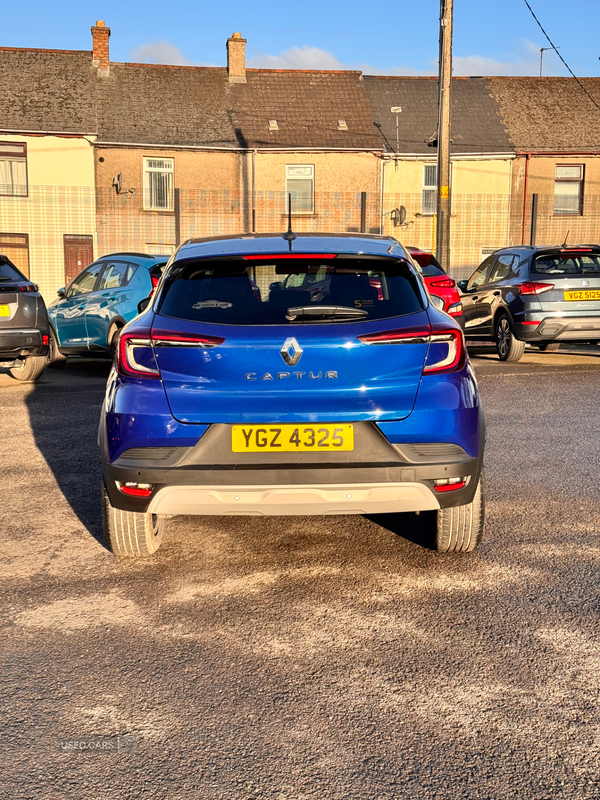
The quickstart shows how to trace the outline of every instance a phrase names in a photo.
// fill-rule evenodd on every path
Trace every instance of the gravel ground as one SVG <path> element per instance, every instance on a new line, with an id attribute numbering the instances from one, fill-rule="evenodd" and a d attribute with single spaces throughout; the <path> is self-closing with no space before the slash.
<path id="1" fill-rule="evenodd" d="M 178 518 L 171 520 L 169 540 L 152 559 L 116 560 L 101 544 L 98 490 L 100 473 L 95 438 L 107 367 L 98 363 L 71 364 L 63 372 L 48 370 L 36 385 L 21 385 L 0 375 L 1 506 L 0 547 L 0 798 L 45 800 L 159 798 L 167 800 L 305 800 L 392 800 L 482 798 L 600 798 L 600 691 L 598 452 L 600 437 L 600 348 L 576 353 L 528 353 L 518 365 L 503 365 L 483 350 L 474 359 L 488 419 L 486 537 L 476 554 L 444 557 L 426 548 L 419 518 Z M 57 739 L 93 736 L 135 736 L 137 752 L 64 752 L 57 747 Z"/>

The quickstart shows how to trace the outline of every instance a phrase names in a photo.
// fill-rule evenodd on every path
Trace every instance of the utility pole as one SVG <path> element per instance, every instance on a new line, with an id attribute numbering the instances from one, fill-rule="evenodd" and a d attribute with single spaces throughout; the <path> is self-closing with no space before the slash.
<path id="1" fill-rule="evenodd" d="M 451 100 L 453 0 L 440 0 L 439 72 L 438 87 L 437 173 L 437 210 L 436 233 L 436 257 L 445 271 L 450 272 L 450 215 L 451 211 L 450 158 L 450 122 Z"/>

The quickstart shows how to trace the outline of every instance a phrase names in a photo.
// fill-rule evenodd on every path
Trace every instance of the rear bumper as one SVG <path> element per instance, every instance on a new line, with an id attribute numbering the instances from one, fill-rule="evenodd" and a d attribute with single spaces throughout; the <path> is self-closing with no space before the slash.
<path id="1" fill-rule="evenodd" d="M 600 316 L 558 317 L 544 317 L 537 326 L 520 322 L 515 322 L 515 332 L 518 338 L 531 343 L 546 341 L 591 341 L 600 340 Z"/>
<path id="2" fill-rule="evenodd" d="M 355 426 L 355 451 L 351 453 L 271 454 L 258 462 L 253 454 L 235 454 L 231 453 L 229 425 L 213 425 L 195 447 L 139 448 L 128 451 L 112 463 L 103 460 L 103 476 L 112 505 L 123 510 L 169 515 L 316 515 L 415 512 L 467 504 L 473 499 L 482 466 L 484 430 L 478 456 L 472 457 L 458 445 L 440 444 L 443 451 L 436 452 L 436 445 L 391 444 L 372 423 L 362 423 Z M 148 498 L 127 496 L 119 488 L 128 483 L 150 484 L 154 490 Z M 450 478 L 467 479 L 464 488 L 448 491 L 437 491 L 433 481 Z M 101 439 L 106 437 L 101 426 Z M 107 452 L 101 440 L 101 450 Z"/>
<path id="3" fill-rule="evenodd" d="M 48 330 L 30 329 L 13 329 L 5 330 L 0 328 L 0 360 L 7 359 L 13 359 L 30 356 L 47 356 L 49 352 L 49 346 L 43 344 L 43 336 L 48 334 Z"/>

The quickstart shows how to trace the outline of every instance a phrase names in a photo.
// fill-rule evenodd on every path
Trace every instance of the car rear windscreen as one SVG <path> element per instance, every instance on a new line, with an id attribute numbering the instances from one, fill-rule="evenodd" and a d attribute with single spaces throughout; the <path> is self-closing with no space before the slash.
<path id="1" fill-rule="evenodd" d="M 223 324 L 290 324 L 290 308 L 303 308 L 302 322 L 319 322 L 318 316 L 327 313 L 319 311 L 319 306 L 336 307 L 337 311 L 331 319 L 341 323 L 350 319 L 373 320 L 400 316 L 420 311 L 423 307 L 416 278 L 406 262 L 389 259 L 367 259 L 340 257 L 269 258 L 262 257 L 256 262 L 249 258 L 199 260 L 172 264 L 160 302 L 159 314 L 173 318 Z M 350 312 L 344 316 L 344 308 Z"/>
<path id="2" fill-rule="evenodd" d="M 531 272 L 537 274 L 559 276 L 579 275 L 588 273 L 593 274 L 600 274 L 600 253 L 562 253 L 555 255 L 542 255 L 534 257 Z"/>
<path id="3" fill-rule="evenodd" d="M 425 252 L 411 252 L 412 259 L 418 264 L 421 269 L 422 274 L 426 277 L 432 277 L 446 274 L 433 254 Z"/>
<path id="4" fill-rule="evenodd" d="M 18 281 L 20 282 L 26 280 L 25 278 L 12 264 L 0 261 L 0 281 L 4 282 L 11 281 Z"/>

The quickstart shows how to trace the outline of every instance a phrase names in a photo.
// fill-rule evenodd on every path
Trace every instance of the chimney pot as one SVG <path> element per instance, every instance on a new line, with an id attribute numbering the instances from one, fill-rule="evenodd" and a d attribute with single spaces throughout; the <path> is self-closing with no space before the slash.
<path id="1" fill-rule="evenodd" d="M 240 32 L 235 32 L 227 41 L 227 66 L 229 81 L 231 83 L 246 83 L 245 50 L 247 40 L 242 38 Z"/>
<path id="2" fill-rule="evenodd" d="M 107 77 L 109 74 L 109 46 L 110 28 L 106 27 L 104 21 L 98 20 L 95 25 L 91 28 L 93 43 L 93 66 L 97 68 L 99 77 Z"/>

